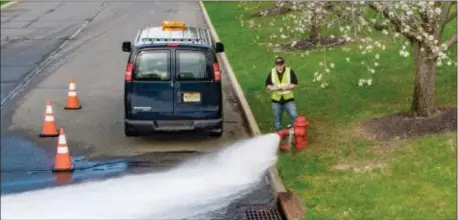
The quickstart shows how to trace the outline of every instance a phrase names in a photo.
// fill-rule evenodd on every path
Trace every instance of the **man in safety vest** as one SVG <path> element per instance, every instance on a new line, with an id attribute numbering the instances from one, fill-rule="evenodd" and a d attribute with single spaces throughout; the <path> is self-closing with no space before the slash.
<path id="1" fill-rule="evenodd" d="M 272 93 L 271 97 L 272 101 L 272 106 L 274 117 L 274 124 L 276 131 L 282 130 L 282 120 L 283 112 L 285 109 L 287 113 L 294 121 L 298 116 L 295 103 L 293 90 L 297 87 L 298 83 L 297 77 L 293 70 L 289 67 L 285 67 L 285 60 L 281 57 L 277 57 L 275 60 L 276 68 L 272 68 L 266 80 L 266 86 Z"/>

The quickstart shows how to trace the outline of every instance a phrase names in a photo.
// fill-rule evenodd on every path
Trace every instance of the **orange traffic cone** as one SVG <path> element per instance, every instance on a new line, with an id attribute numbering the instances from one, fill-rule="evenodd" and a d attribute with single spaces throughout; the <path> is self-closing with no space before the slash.
<path id="1" fill-rule="evenodd" d="M 69 86 L 68 95 L 66 104 L 65 109 L 70 110 L 77 110 L 82 108 L 82 107 L 79 103 L 78 96 L 77 98 L 76 85 L 74 79 L 70 79 Z"/>
<path id="2" fill-rule="evenodd" d="M 48 99 L 46 107 L 45 117 L 41 134 L 38 136 L 43 137 L 57 137 L 59 134 L 57 130 L 53 112 L 52 107 L 52 101 Z"/>
<path id="3" fill-rule="evenodd" d="M 55 160 L 55 164 L 53 170 L 55 172 L 62 172 L 73 171 L 73 166 L 71 160 L 71 158 L 66 141 L 66 137 L 63 128 L 60 128 L 60 134 L 58 142 L 57 151 Z"/>

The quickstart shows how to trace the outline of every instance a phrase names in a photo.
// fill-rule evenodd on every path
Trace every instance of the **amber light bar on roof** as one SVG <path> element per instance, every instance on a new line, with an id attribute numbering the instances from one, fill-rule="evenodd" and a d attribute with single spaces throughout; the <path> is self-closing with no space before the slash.
<path id="1" fill-rule="evenodd" d="M 163 21 L 161 24 L 161 25 L 164 29 L 167 28 L 174 28 L 183 29 L 185 28 L 185 24 L 184 22 L 170 21 Z"/>

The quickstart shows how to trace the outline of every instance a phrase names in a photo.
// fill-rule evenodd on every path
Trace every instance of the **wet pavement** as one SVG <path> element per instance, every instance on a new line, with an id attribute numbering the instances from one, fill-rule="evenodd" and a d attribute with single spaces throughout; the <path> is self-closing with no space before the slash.
<path id="1" fill-rule="evenodd" d="M 155 172 L 173 167 L 182 161 L 206 152 L 212 152 L 237 140 L 248 138 L 247 130 L 227 77 L 222 76 L 224 95 L 224 132 L 221 138 L 208 137 L 204 134 L 189 133 L 181 134 L 161 134 L 149 137 L 128 138 L 124 136 L 123 123 L 124 108 L 123 103 L 123 77 L 128 54 L 121 51 L 121 43 L 125 40 L 132 40 L 139 28 L 145 25 L 159 25 L 161 21 L 169 19 L 185 21 L 189 26 L 206 27 L 198 2 L 29 2 L 23 1 L 1 12 L 1 97 L 2 101 L 1 122 L 1 193 L 11 193 L 66 184 L 71 184 L 96 178 L 107 178 L 118 175 L 148 172 Z M 56 175 L 51 172 L 57 145 L 57 138 L 38 138 L 44 118 L 45 104 L 47 99 L 52 99 L 54 112 L 57 126 L 65 129 L 69 149 L 77 169 L 71 174 L 62 174 Z M 229 213 L 235 214 L 235 207 L 245 204 L 267 203 L 272 199 L 268 182 L 264 180 L 253 192 L 228 207 Z M 66 99 L 69 78 L 75 78 L 79 98 L 83 108 L 77 111 L 67 111 L 63 109 Z M 216 216 L 231 216 L 224 212 L 217 212 Z M 27 84 L 23 84 L 32 74 L 36 74 Z M 53 54 L 63 43 L 67 43 L 57 53 Z M 17 94 L 15 89 L 19 85 L 24 85 Z M 48 65 L 42 69 L 40 65 L 45 60 Z M 78 35 L 67 42 L 77 31 Z"/>

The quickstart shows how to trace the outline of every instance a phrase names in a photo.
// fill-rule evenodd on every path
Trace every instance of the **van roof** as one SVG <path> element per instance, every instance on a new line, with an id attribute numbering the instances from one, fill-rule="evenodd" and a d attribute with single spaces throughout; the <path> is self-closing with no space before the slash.
<path id="1" fill-rule="evenodd" d="M 142 46 L 150 44 L 178 43 L 183 44 L 194 44 L 212 47 L 213 43 L 209 29 L 204 28 L 186 27 L 181 30 L 166 31 L 161 27 L 144 27 L 138 31 L 134 44 L 136 46 Z"/>

